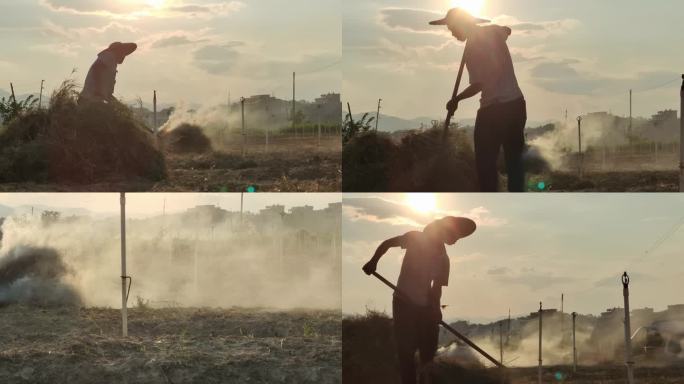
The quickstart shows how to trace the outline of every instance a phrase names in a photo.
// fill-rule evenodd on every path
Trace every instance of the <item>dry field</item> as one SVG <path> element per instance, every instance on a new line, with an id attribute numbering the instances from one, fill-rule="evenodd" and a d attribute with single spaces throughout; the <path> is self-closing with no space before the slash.
<path id="1" fill-rule="evenodd" d="M 121 338 L 121 316 L 119 310 L 98 308 L 40 308 L 21 305 L 11 305 L 0 308 L 0 383 L 84 383 L 103 382 L 138 383 L 341 383 L 341 352 L 340 313 L 332 311 L 295 310 L 278 312 L 262 310 L 229 309 L 167 308 L 162 309 L 136 308 L 129 310 L 129 338 Z"/>

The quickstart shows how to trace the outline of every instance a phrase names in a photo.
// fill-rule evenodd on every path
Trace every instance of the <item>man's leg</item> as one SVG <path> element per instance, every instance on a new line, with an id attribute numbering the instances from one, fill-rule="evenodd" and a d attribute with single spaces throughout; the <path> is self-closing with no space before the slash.
<path id="1" fill-rule="evenodd" d="M 484 107 L 478 111 L 475 125 L 474 136 L 475 153 L 477 173 L 481 192 L 498 192 L 498 181 L 497 162 L 501 143 L 497 133 L 496 124 L 496 118 L 497 110 L 496 106 Z"/>
<path id="2" fill-rule="evenodd" d="M 416 369 L 415 362 L 416 340 L 416 328 L 415 315 L 412 311 L 412 307 L 395 298 L 393 301 L 393 313 L 394 335 L 400 369 L 401 380 L 402 384 L 416 384 Z"/>
<path id="3" fill-rule="evenodd" d="M 434 358 L 438 349 L 439 331 L 439 325 L 435 320 L 429 310 L 425 310 L 421 317 L 419 348 L 421 366 L 420 369 L 420 384 L 431 384 L 432 377 L 434 369 Z"/>
<path id="4" fill-rule="evenodd" d="M 525 146 L 524 131 L 527 118 L 525 101 L 521 100 L 517 102 L 508 103 L 505 114 L 509 123 L 505 125 L 506 132 L 502 132 L 502 136 L 506 139 L 503 144 L 508 180 L 508 192 L 525 192 L 525 173 L 523 157 Z"/>

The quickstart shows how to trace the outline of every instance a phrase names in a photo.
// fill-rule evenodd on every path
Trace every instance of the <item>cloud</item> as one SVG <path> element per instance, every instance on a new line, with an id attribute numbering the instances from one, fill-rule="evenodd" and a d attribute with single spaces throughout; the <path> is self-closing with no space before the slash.
<path id="1" fill-rule="evenodd" d="M 450 33 L 443 27 L 438 27 L 429 25 L 429 21 L 443 17 L 442 13 L 426 10 L 406 8 L 384 8 L 379 10 L 378 23 L 388 29 L 406 32 L 438 34 L 450 39 Z M 574 29 L 580 25 L 579 21 L 575 19 L 566 19 L 543 21 L 522 21 L 510 15 L 498 15 L 492 19 L 492 23 L 509 26 L 516 32 L 525 36 L 545 37 L 552 34 L 561 34 L 566 33 Z"/>
<path id="2" fill-rule="evenodd" d="M 174 32 L 170 34 L 164 34 L 156 36 L 151 39 L 151 43 L 149 43 L 149 48 L 157 49 L 180 46 L 195 44 L 206 42 L 209 40 L 208 38 L 200 37 L 193 34 L 182 32 Z"/>
<path id="3" fill-rule="evenodd" d="M 410 32 L 423 33 L 442 34 L 448 36 L 443 27 L 433 26 L 429 25 L 429 21 L 437 19 L 444 16 L 436 12 L 418 9 L 400 8 L 384 8 L 379 10 L 379 20 L 380 24 L 390 29 Z"/>
<path id="4" fill-rule="evenodd" d="M 507 224 L 506 219 L 493 216 L 487 208 L 481 206 L 473 208 L 466 212 L 451 210 L 440 210 L 427 214 L 422 213 L 415 210 L 406 204 L 390 200 L 377 197 L 370 198 L 344 198 L 343 215 L 352 221 L 363 221 L 386 224 L 396 226 L 409 226 L 419 228 L 423 227 L 437 218 L 448 216 L 458 216 L 467 217 L 475 221 L 478 226 L 498 227 Z"/>
<path id="5" fill-rule="evenodd" d="M 227 15 L 238 11 L 246 5 L 241 1 L 213 2 L 203 4 L 189 3 L 179 0 L 171 4 L 155 7 L 145 0 L 116 1 L 108 0 L 40 0 L 41 4 L 55 12 L 62 12 L 83 15 L 93 15 L 111 18 L 124 19 L 134 19 L 142 16 L 165 17 L 204 17 L 208 18 Z"/>
<path id="6" fill-rule="evenodd" d="M 670 71 L 655 71 L 641 72 L 631 77 L 608 76 L 587 70 L 578 70 L 578 65 L 584 63 L 574 59 L 568 59 L 559 61 L 544 61 L 531 68 L 530 75 L 534 84 L 548 91 L 559 93 L 577 95 L 584 95 L 607 94 L 622 91 L 631 88 L 639 90 L 649 89 L 672 80 L 676 80 L 680 75 Z"/>
<path id="7" fill-rule="evenodd" d="M 537 290 L 563 284 L 576 282 L 580 279 L 562 275 L 555 275 L 554 273 L 545 271 L 537 271 L 533 268 L 524 268 L 517 272 L 512 271 L 507 268 L 493 268 L 488 271 L 488 275 L 490 275 L 494 281 L 507 285 L 507 284 L 520 285 L 527 287 L 532 290 Z"/>
<path id="8" fill-rule="evenodd" d="M 229 72 L 233 69 L 240 54 L 236 48 L 244 45 L 244 43 L 236 41 L 219 44 L 210 44 L 196 50 L 193 55 L 196 65 L 207 72 L 213 74 L 223 74 Z"/>

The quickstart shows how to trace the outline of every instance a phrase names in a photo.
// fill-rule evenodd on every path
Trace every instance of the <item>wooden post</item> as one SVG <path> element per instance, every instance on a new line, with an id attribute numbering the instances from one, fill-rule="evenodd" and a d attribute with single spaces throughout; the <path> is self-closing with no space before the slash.
<path id="1" fill-rule="evenodd" d="M 121 309 L 122 317 L 122 333 L 123 337 L 128 337 L 127 318 L 127 290 L 126 253 L 126 228 L 125 205 L 125 192 L 120 192 L 120 217 L 121 221 L 120 225 L 121 249 L 121 283 L 122 305 Z"/>
<path id="2" fill-rule="evenodd" d="M 41 84 L 39 98 L 39 103 L 38 108 L 40 109 L 42 106 L 42 98 L 44 83 L 45 80 L 41 80 Z"/>
<path id="3" fill-rule="evenodd" d="M 379 114 L 380 106 L 382 99 L 380 99 L 379 98 L 377 107 L 376 118 L 375 130 L 377 133 L 378 129 L 379 119 Z"/>
<path id="4" fill-rule="evenodd" d="M 538 384 L 542 384 L 542 302 L 540 302 L 539 310 L 538 314 L 539 320 L 539 330 L 538 351 Z"/>
<path id="5" fill-rule="evenodd" d="M 625 319 L 624 324 L 625 346 L 625 362 L 627 369 L 627 376 L 628 384 L 634 384 L 633 370 L 634 366 L 634 362 L 632 361 L 631 338 L 630 310 L 629 305 L 629 284 L 630 280 L 626 271 L 622 277 L 624 303 Z"/>
<path id="6" fill-rule="evenodd" d="M 16 103 L 16 99 L 14 90 L 13 85 L 14 84 L 10 82 L 11 91 L 11 95 L 12 97 L 13 103 Z"/>

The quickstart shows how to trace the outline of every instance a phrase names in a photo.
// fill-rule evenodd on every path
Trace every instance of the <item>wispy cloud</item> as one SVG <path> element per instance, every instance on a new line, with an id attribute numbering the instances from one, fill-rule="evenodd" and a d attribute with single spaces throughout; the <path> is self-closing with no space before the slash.
<path id="1" fill-rule="evenodd" d="M 149 2 L 144 0 L 121 1 L 101 0 L 40 0 L 41 4 L 53 11 L 82 15 L 92 15 L 115 19 L 134 19 L 144 16 L 164 18 L 173 17 L 193 17 L 210 18 L 227 15 L 238 11 L 244 7 L 245 3 L 238 1 L 200 3 L 191 3 L 179 0 L 156 7 Z"/>

